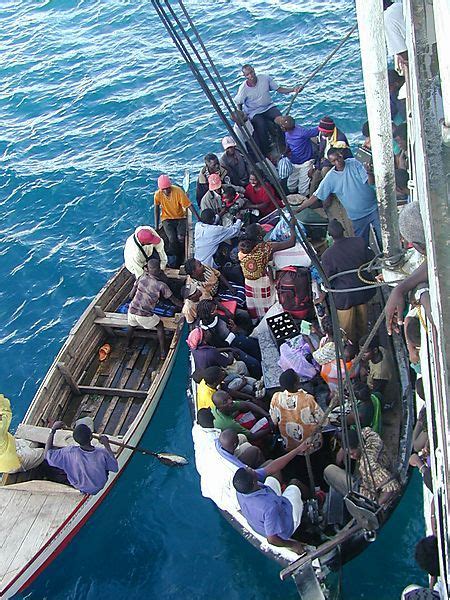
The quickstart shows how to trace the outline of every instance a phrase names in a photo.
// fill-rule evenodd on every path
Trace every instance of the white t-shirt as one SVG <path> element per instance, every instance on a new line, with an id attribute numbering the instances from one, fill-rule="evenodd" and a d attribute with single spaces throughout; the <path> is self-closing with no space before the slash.
<path id="1" fill-rule="evenodd" d="M 263 113 L 274 106 L 270 93 L 270 91 L 274 91 L 278 89 L 279 86 L 270 75 L 262 74 L 257 76 L 257 84 L 253 87 L 249 86 L 246 80 L 242 83 L 234 99 L 235 103 L 239 105 L 242 104 L 244 112 L 252 119 L 255 115 Z"/>
<path id="2" fill-rule="evenodd" d="M 402 3 L 394 3 L 384 11 L 384 16 L 385 36 L 388 54 L 390 56 L 394 56 L 407 50 L 406 41 L 406 28 L 403 13 Z"/>

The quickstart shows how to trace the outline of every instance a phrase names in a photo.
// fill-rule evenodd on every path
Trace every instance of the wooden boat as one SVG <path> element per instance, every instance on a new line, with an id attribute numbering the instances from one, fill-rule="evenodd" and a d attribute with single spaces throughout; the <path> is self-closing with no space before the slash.
<path id="1" fill-rule="evenodd" d="M 16 433 L 18 437 L 44 445 L 49 432 L 48 423 L 60 419 L 71 429 L 77 418 L 88 416 L 94 418 L 96 432 L 107 434 L 112 439 L 134 446 L 138 444 L 147 427 L 158 404 L 174 364 L 185 320 L 178 312 L 173 318 L 163 317 L 168 351 L 166 360 L 161 360 L 155 331 L 137 330 L 128 351 L 126 347 L 125 329 L 128 315 L 114 312 L 127 300 L 135 279 L 123 266 L 93 300 L 72 330 L 48 372 Z M 65 547 L 105 498 L 129 461 L 133 450 L 113 446 L 119 465 L 119 473 L 111 473 L 104 489 L 94 496 L 85 495 L 66 485 L 33 478 L 33 471 L 4 476 L 0 490 L 0 527 L 4 533 L 0 553 L 0 598 L 9 598 L 29 585 Z M 55 437 L 55 446 L 60 447 L 74 443 L 70 431 L 60 430 Z M 103 362 L 99 361 L 98 350 L 106 341 L 112 348 L 110 356 Z M 184 280 L 178 271 L 168 269 L 166 273 L 171 280 Z"/>
<path id="2" fill-rule="evenodd" d="M 363 518 L 356 519 L 349 515 L 341 528 L 334 535 L 323 536 L 317 526 L 319 543 L 310 543 L 307 554 L 301 557 L 288 549 L 270 545 L 265 538 L 253 531 L 240 511 L 235 498 L 235 494 L 221 479 L 229 482 L 236 468 L 214 452 L 214 436 L 195 422 L 196 406 L 196 383 L 192 382 L 189 394 L 193 419 L 193 438 L 197 469 L 200 475 L 202 495 L 212 499 L 223 515 L 242 536 L 254 546 L 279 564 L 283 569 L 280 574 L 281 579 L 293 578 L 302 600 L 318 600 L 325 598 L 324 592 L 331 579 L 325 580 L 331 572 L 339 570 L 342 565 L 360 553 L 376 538 L 377 532 L 364 524 Z M 394 499 L 380 520 L 382 525 L 390 516 L 400 500 L 408 482 L 408 460 L 411 450 L 411 440 L 414 417 L 413 399 L 409 376 L 409 362 L 405 346 L 398 336 L 389 339 L 385 332 L 381 339 L 390 359 L 392 367 L 392 378 L 384 394 L 387 403 L 392 404 L 391 408 L 383 414 L 382 437 L 393 464 L 393 472 L 397 474 L 402 487 L 401 493 Z M 380 313 L 384 299 L 378 293 L 371 307 L 372 323 Z M 266 337 L 259 340 L 263 356 L 263 374 L 265 358 L 271 353 L 269 345 L 275 343 Z M 214 455 L 211 463 L 204 459 L 208 452 Z M 194 364 L 191 357 L 192 369 Z"/>

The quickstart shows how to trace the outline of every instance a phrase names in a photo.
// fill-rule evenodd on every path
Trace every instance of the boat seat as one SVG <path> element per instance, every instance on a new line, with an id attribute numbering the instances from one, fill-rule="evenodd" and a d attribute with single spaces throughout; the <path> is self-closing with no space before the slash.
<path id="1" fill-rule="evenodd" d="M 20 491 L 50 495 L 62 493 L 81 496 L 81 493 L 73 487 L 64 484 L 46 480 L 32 480 L 4 486 L 2 489 L 14 491 Z"/>
<path id="2" fill-rule="evenodd" d="M 95 320 L 95 323 L 104 327 L 113 329 L 118 328 L 120 329 L 128 327 L 127 315 L 126 314 L 110 312 L 104 312 L 102 316 L 98 316 Z M 181 314 L 177 313 L 174 317 L 160 317 L 165 329 L 174 331 L 178 328 L 178 324 L 181 318 Z M 138 327 L 136 329 L 140 330 L 144 328 Z"/>

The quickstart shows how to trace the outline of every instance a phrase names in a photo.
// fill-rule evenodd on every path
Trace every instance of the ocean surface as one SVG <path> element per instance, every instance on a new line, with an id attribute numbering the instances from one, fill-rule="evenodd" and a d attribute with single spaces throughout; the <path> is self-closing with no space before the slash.
<path id="1" fill-rule="evenodd" d="M 0 391 L 11 399 L 17 425 L 70 329 L 94 295 L 121 264 L 123 242 L 137 225 L 152 222 L 151 204 L 158 174 L 168 172 L 178 183 L 187 167 L 194 180 L 205 152 L 221 152 L 219 142 L 225 132 L 167 36 L 149 1 L 111 0 L 1 0 L 0 5 L 0 207 Z M 165 598 L 250 600 L 260 598 L 296 598 L 294 584 L 279 582 L 278 567 L 247 544 L 200 494 L 198 478 L 193 465 L 189 413 L 186 398 L 187 351 L 183 347 L 162 402 L 142 442 L 146 447 L 183 454 L 192 460 L 184 469 L 171 469 L 137 454 L 107 499 L 75 539 L 23 596 L 35 600 L 108 600 Z M 355 21 L 353 1 L 216 0 L 210 3 L 186 0 L 187 6 L 231 91 L 239 86 L 239 66 L 249 61 L 287 86 L 303 80 Z M 413 548 L 423 529 L 420 482 L 414 478 L 399 509 L 380 535 L 379 541 L 343 570 L 342 588 L 345 599 L 393 600 L 409 581 L 425 581 L 414 565 Z M 322 115 L 332 115 L 354 144 L 359 138 L 365 112 L 357 39 L 355 35 L 321 75 L 306 88 L 294 106 L 293 114 L 303 125 L 314 125 Z M 278 105 L 286 106 L 287 97 L 277 96 Z"/>

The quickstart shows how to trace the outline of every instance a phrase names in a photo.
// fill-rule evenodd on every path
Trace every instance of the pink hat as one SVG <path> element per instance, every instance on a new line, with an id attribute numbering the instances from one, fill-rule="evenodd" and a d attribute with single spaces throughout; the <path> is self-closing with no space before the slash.
<path id="1" fill-rule="evenodd" d="M 136 235 L 137 238 L 140 243 L 145 245 L 150 244 L 156 245 L 161 242 L 161 238 L 158 237 L 151 229 L 147 228 L 143 228 L 138 231 Z"/>
<path id="2" fill-rule="evenodd" d="M 214 174 L 210 174 L 208 178 L 208 182 L 209 190 L 212 191 L 220 189 L 222 186 L 222 181 L 220 175 L 217 173 L 212 173 Z"/>
<path id="3" fill-rule="evenodd" d="M 221 144 L 222 142 L 223 149 L 225 150 L 231 147 L 236 147 L 236 143 L 232 137 L 231 136 L 227 136 L 223 138 Z"/>
<path id="4" fill-rule="evenodd" d="M 170 179 L 168 175 L 164 174 L 163 174 L 159 176 L 158 181 L 158 189 L 161 190 L 165 189 L 170 188 L 172 184 Z"/>

